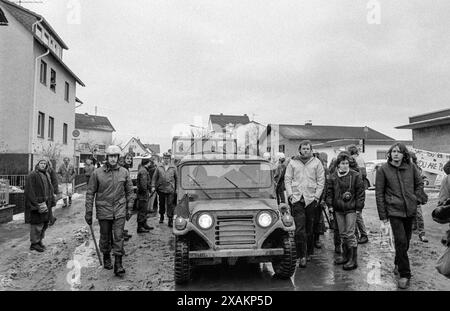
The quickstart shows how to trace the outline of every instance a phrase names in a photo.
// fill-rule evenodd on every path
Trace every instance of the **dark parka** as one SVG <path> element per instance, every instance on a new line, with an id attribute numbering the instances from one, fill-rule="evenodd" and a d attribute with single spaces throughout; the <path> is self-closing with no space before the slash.
<path id="1" fill-rule="evenodd" d="M 360 211 L 364 208 L 365 198 L 365 192 L 364 185 L 360 173 L 350 169 L 347 175 L 339 177 L 336 169 L 333 173 L 332 173 L 327 181 L 327 187 L 326 202 L 329 207 L 333 207 L 334 211 L 347 214 L 353 212 Z M 352 195 L 351 201 L 343 202 L 342 195 L 348 190 Z"/>
<path id="2" fill-rule="evenodd" d="M 376 202 L 380 220 L 385 220 L 389 217 L 411 217 L 416 216 L 418 196 L 423 189 L 423 181 L 418 170 L 411 164 L 402 162 L 399 168 L 389 162 L 384 164 L 377 170 L 376 177 Z"/>
<path id="3" fill-rule="evenodd" d="M 165 193 L 174 193 L 176 189 L 177 179 L 177 168 L 172 164 L 170 164 L 166 172 L 165 168 L 163 164 L 157 167 L 153 175 L 152 180 L 152 186 L 158 191 Z"/>
<path id="4" fill-rule="evenodd" d="M 30 212 L 30 224 L 39 224 L 44 223 L 49 221 L 49 212 L 43 213 L 39 213 L 39 204 L 45 202 L 50 209 L 52 201 L 54 194 L 54 190 L 51 182 L 51 178 L 47 171 L 41 173 L 37 168 L 27 176 L 24 192 L 26 201 L 26 207 Z"/>
<path id="5" fill-rule="evenodd" d="M 94 171 L 90 179 L 86 195 L 86 201 L 85 205 L 87 213 L 92 212 L 93 208 L 94 196 L 95 196 L 96 215 L 98 220 L 110 220 L 122 218 L 126 216 L 127 210 L 131 211 L 133 207 L 134 199 L 133 187 L 129 173 L 125 168 L 118 166 L 115 169 L 106 164 Z"/>
<path id="6" fill-rule="evenodd" d="M 151 187 L 151 180 L 150 175 L 148 170 L 145 166 L 141 165 L 138 172 L 137 179 L 137 199 L 140 200 L 148 200 Z"/>

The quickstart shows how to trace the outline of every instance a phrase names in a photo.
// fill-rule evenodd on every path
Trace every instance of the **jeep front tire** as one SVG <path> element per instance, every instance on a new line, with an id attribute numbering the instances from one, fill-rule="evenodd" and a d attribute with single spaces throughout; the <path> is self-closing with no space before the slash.
<path id="1" fill-rule="evenodd" d="M 283 255 L 272 260 L 272 265 L 276 276 L 282 279 L 287 279 L 291 277 L 295 272 L 296 260 L 296 248 L 294 236 L 286 232 L 281 238 L 281 246 L 284 251 Z"/>
<path id="2" fill-rule="evenodd" d="M 186 283 L 190 280 L 190 276 L 191 270 L 189 259 L 189 244 L 187 239 L 183 237 L 178 237 L 178 235 L 175 239 L 175 247 L 174 270 L 174 276 L 176 284 L 182 284 Z"/>

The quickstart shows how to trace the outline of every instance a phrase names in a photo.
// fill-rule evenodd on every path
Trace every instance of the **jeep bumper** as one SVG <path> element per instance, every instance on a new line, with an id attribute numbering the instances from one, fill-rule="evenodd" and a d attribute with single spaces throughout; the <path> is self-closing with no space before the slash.
<path id="1" fill-rule="evenodd" d="M 269 256 L 278 256 L 284 254 L 284 250 L 281 248 L 274 248 L 270 249 L 232 249 L 216 250 L 194 251 L 189 252 L 189 259 L 202 258 L 213 258 L 236 257 L 246 257 Z"/>

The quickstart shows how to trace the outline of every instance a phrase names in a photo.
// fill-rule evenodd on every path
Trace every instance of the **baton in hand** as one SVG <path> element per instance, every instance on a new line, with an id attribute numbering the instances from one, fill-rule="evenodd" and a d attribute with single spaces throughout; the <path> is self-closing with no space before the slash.
<path id="1" fill-rule="evenodd" d="M 97 243 L 94 233 L 92 225 L 89 225 L 89 226 L 91 233 L 94 243 L 97 255 L 99 260 L 100 266 L 104 266 L 102 264 L 102 262 L 99 249 Z"/>

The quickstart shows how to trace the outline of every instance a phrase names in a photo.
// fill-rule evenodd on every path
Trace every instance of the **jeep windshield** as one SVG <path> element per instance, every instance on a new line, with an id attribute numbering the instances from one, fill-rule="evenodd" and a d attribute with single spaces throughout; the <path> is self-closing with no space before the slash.
<path id="1" fill-rule="evenodd" d="M 214 199 L 227 198 L 262 198 L 260 197 L 272 198 L 273 194 L 273 186 L 271 174 L 271 168 L 268 163 L 243 163 L 235 164 L 219 163 L 197 164 L 184 164 L 181 170 L 180 175 L 182 188 L 192 194 L 196 194 L 202 198 Z"/>

